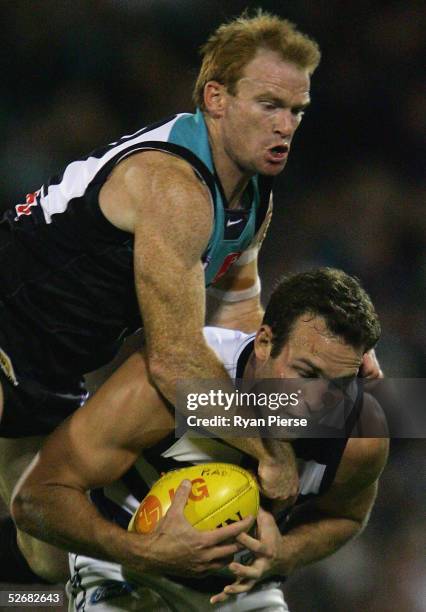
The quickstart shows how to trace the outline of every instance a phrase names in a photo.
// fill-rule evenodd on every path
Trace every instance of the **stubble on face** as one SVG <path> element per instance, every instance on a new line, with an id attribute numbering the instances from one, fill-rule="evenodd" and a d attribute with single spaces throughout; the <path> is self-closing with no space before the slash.
<path id="1" fill-rule="evenodd" d="M 296 320 L 287 342 L 280 354 L 273 361 L 272 368 L 276 377 L 292 377 L 296 375 L 318 377 L 333 379 L 356 376 L 362 360 L 363 352 L 361 348 L 356 348 L 346 343 L 344 339 L 330 331 L 323 317 L 310 315 L 307 313 Z"/>
<path id="2" fill-rule="evenodd" d="M 235 95 L 227 94 L 225 110 L 222 123 L 222 136 L 225 153 L 241 174 L 252 175 L 256 173 L 270 175 L 279 174 L 285 167 L 292 139 L 300 122 L 302 110 L 309 102 L 309 77 L 306 71 L 284 60 L 275 52 L 267 50 L 260 50 L 244 69 L 242 78 L 237 82 Z M 274 156 L 270 153 L 273 147 L 284 147 L 281 151 Z M 300 109 L 300 116 L 296 113 Z"/>

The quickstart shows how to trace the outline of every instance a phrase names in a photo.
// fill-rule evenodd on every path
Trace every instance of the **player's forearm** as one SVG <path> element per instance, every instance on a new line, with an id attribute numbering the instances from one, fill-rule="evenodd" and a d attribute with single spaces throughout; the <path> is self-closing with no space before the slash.
<path id="1" fill-rule="evenodd" d="M 304 514 L 308 522 L 291 527 L 289 532 L 282 536 L 281 549 L 277 568 L 279 574 L 288 575 L 300 568 L 329 556 L 362 531 L 364 522 L 347 518 L 329 517 L 309 508 L 305 514 L 304 508 L 299 514 L 298 521 L 303 519 Z"/>
<path id="2" fill-rule="evenodd" d="M 186 399 L 190 393 L 199 396 L 203 393 L 219 392 L 235 395 L 235 388 L 226 370 L 214 353 L 204 342 L 200 342 L 197 347 L 194 342 L 185 352 L 176 350 L 163 356 L 148 357 L 150 372 L 154 382 L 164 396 L 174 405 L 176 410 L 185 418 L 192 414 L 202 419 L 210 419 L 216 415 L 225 415 L 232 418 L 232 407 L 225 412 L 224 406 L 210 401 L 208 405 L 197 404 L 197 408 L 192 412 L 188 412 Z M 271 459 L 272 455 L 260 437 L 245 438 L 224 436 L 224 428 L 216 428 L 212 426 L 206 429 L 228 442 L 228 443 L 258 460 Z M 252 406 L 246 406 L 243 414 L 248 418 L 255 418 Z M 179 397 L 176 395 L 179 384 Z"/>
<path id="3" fill-rule="evenodd" d="M 130 559 L 132 541 L 135 536 L 103 518 L 83 492 L 69 487 L 46 485 L 42 486 L 24 488 L 16 494 L 12 506 L 12 513 L 18 528 L 39 539 L 47 542 L 65 550 L 120 563 Z"/>

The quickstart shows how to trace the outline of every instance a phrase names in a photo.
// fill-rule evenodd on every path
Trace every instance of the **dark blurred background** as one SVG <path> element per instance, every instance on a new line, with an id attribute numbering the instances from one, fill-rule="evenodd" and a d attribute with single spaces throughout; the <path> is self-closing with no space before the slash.
<path id="1" fill-rule="evenodd" d="M 364 0 L 272 1 L 244 2 L 237 0 L 17 0 L 0 2 L 2 30 L 0 62 L 1 83 L 0 106 L 0 209 L 20 202 L 67 162 L 165 115 L 192 110 L 191 91 L 198 67 L 198 48 L 215 27 L 246 8 L 261 7 L 288 18 L 319 42 L 324 57 L 312 81 L 312 104 L 297 135 L 288 165 L 276 188 L 274 219 L 260 259 L 265 298 L 275 278 L 285 271 L 301 270 L 318 265 L 334 265 L 359 276 L 374 299 L 384 331 L 377 351 L 387 376 L 418 377 L 426 376 L 426 240 L 425 187 L 426 83 L 424 70 L 426 13 L 424 2 L 408 1 L 371 2 Z M 424 441 L 395 441 L 370 525 L 361 537 L 332 558 L 302 572 L 288 583 L 287 596 L 292 612 L 418 612 L 425 610 L 426 592 L 423 558 L 425 532 Z"/>

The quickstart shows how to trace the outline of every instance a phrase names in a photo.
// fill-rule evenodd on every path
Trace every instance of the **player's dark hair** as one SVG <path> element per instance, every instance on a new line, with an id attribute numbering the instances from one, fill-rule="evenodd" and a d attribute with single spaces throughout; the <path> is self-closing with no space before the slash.
<path id="1" fill-rule="evenodd" d="M 371 300 L 366 291 L 362 288 L 358 279 L 340 270 L 331 268 L 321 268 L 310 271 L 283 277 L 276 286 L 270 299 L 262 322 L 271 326 L 273 337 L 273 348 L 270 356 L 277 357 L 290 335 L 295 321 L 303 314 L 323 317 L 330 332 L 344 339 L 346 343 L 356 348 L 362 348 L 365 352 L 375 346 L 381 332 L 379 320 Z"/>

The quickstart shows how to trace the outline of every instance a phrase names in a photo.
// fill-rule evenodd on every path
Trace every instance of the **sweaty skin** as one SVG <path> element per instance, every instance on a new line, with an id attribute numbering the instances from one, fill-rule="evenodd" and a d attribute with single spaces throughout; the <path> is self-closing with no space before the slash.
<path id="1" fill-rule="evenodd" d="M 226 385 L 229 378 L 223 367 L 205 343 L 202 333 L 206 300 L 201 256 L 208 242 L 212 228 L 212 212 L 209 194 L 187 163 L 160 152 L 145 152 L 122 162 L 101 191 L 100 202 L 104 214 L 113 224 L 135 234 L 135 282 L 145 328 L 149 369 L 155 384 L 171 403 L 175 403 L 177 380 L 216 379 Z M 275 176 L 285 168 L 285 158 L 276 163 L 271 158 L 271 149 L 278 145 L 289 146 L 301 119 L 302 110 L 309 100 L 309 77 L 307 71 L 281 59 L 275 52 L 261 50 L 245 68 L 235 95 L 231 95 L 224 86 L 212 80 L 205 87 L 206 120 L 215 165 L 231 209 L 241 207 L 241 197 L 251 177 L 256 173 Z M 289 446 L 267 447 L 259 438 L 228 439 L 232 445 L 260 460 L 260 483 L 265 494 L 273 498 L 291 499 L 298 488 L 294 457 Z M 238 310 L 228 305 L 225 320 L 234 327 Z M 246 324 L 252 313 L 258 316 L 260 309 L 258 301 L 244 315 Z M 159 234 L 158 228 L 173 228 L 173 235 L 168 231 Z M 122 193 L 118 209 L 116 196 Z M 280 465 L 288 465 L 283 471 Z"/>
<path id="2" fill-rule="evenodd" d="M 201 258 L 212 230 L 212 207 L 209 194 L 187 163 L 164 153 L 148 151 L 134 155 L 116 166 L 100 192 L 100 207 L 106 218 L 118 228 L 135 234 L 134 264 L 136 289 L 146 332 L 150 374 L 160 390 L 169 401 L 174 402 L 176 379 L 216 378 L 224 383 L 229 380 L 225 371 L 204 341 L 201 329 L 205 322 L 206 296 Z M 257 82 L 266 77 L 288 94 L 291 104 L 300 102 L 293 100 L 295 70 L 306 83 L 305 72 L 265 51 L 260 51 L 245 68 L 243 77 L 253 79 L 244 83 L 243 98 L 230 94 L 223 86 L 211 81 L 205 87 L 205 116 L 208 127 L 214 162 L 230 206 L 234 208 L 241 205 L 241 196 L 251 176 L 258 171 L 274 176 L 284 168 L 284 164 L 268 164 L 265 155 L 258 157 L 259 148 L 270 147 L 283 139 L 281 121 L 271 121 L 262 101 L 253 99 L 259 94 Z M 291 501 L 297 486 L 294 455 L 289 446 L 274 450 L 265 446 L 260 439 L 228 440 L 260 461 L 260 484 L 266 495 Z M 262 312 L 259 294 L 249 299 L 227 303 L 213 298 L 212 317 L 216 325 L 225 325 L 235 329 L 243 325 L 246 331 L 254 331 L 260 323 Z M 5 490 L 4 500 L 8 503 L 18 476 L 41 445 L 42 438 L 33 438 L 33 448 L 23 462 L 20 440 L 0 440 L 0 486 Z M 44 551 L 42 544 L 33 542 L 26 534 L 19 533 L 18 542 L 33 570 L 44 578 L 55 582 L 62 578 L 64 564 L 50 563 L 52 556 L 50 549 Z M 227 291 L 240 291 L 243 278 L 245 288 L 257 282 L 257 264 L 249 264 L 245 270 L 228 272 Z M 232 142 L 232 122 L 237 114 L 250 130 L 250 144 Z M 240 144 L 244 147 L 243 158 L 235 160 L 235 149 Z M 223 136 L 227 139 L 226 147 L 220 143 Z M 286 128 L 285 139 L 293 137 Z M 287 107 L 279 115 L 289 113 Z"/>
<path id="3" fill-rule="evenodd" d="M 143 449 L 154 444 L 165 436 L 175 424 L 157 390 L 150 382 L 146 361 L 141 353 L 135 353 L 114 374 L 87 403 L 50 436 L 30 470 L 23 478 L 13 503 L 14 517 L 19 527 L 37 537 L 69 550 L 118 562 L 130 568 L 135 575 L 148 571 L 167 571 L 178 574 L 193 574 L 224 566 L 236 545 L 228 538 L 234 538 L 255 552 L 259 560 L 253 567 L 257 574 L 244 574 L 239 566 L 231 565 L 239 579 L 235 589 L 250 590 L 258 578 L 272 572 L 289 572 L 306 563 L 330 554 L 360 530 L 374 501 L 377 480 L 385 462 L 387 451 L 387 439 L 353 439 L 348 444 L 331 490 L 313 503 L 314 519 L 304 518 L 301 524 L 281 538 L 272 519 L 263 513 L 259 515 L 260 541 L 244 535 L 251 522 L 233 524 L 233 531 L 197 532 L 188 525 L 181 513 L 189 491 L 184 489 L 171 516 L 160 522 L 156 530 L 147 536 L 131 534 L 105 520 L 88 500 L 86 494 L 87 489 L 108 485 L 119 478 L 135 461 Z M 269 326 L 262 326 L 256 337 L 254 355 L 244 375 L 249 377 L 254 373 L 286 371 L 301 377 L 308 359 L 326 376 L 356 373 L 362 357 L 361 353 L 328 333 L 321 317 L 301 316 L 296 322 L 287 344 L 276 358 L 270 358 L 271 334 Z M 172 538 L 173 546 L 165 544 Z M 216 597 L 227 597 L 226 592 Z"/>
<path id="4" fill-rule="evenodd" d="M 145 358 L 139 353 L 135 353 L 114 373 L 91 399 L 49 437 L 29 473 L 24 487 L 13 502 L 13 512 L 20 528 L 43 540 L 48 541 L 63 549 L 122 563 L 135 575 L 147 572 L 167 572 L 179 575 L 194 575 L 223 567 L 238 549 L 235 539 L 242 531 L 249 529 L 253 522 L 253 517 L 214 531 L 201 532 L 191 527 L 183 515 L 183 509 L 191 489 L 189 481 L 179 488 L 169 512 L 152 533 L 145 536 L 128 532 L 102 517 L 87 497 L 86 491 L 115 481 L 133 464 L 143 448 L 149 447 L 164 437 L 174 426 L 174 419 L 165 406 L 162 398 L 150 383 Z"/>
<path id="5" fill-rule="evenodd" d="M 160 390 L 169 401 L 174 402 L 176 380 L 203 377 L 227 381 L 227 374 L 205 343 L 201 331 L 205 314 L 205 291 L 200 259 L 212 231 L 212 210 L 209 194 L 186 162 L 158 152 L 144 152 L 119 163 L 99 193 L 101 210 L 112 225 L 135 234 L 135 282 L 146 332 L 150 374 Z M 275 177 L 284 169 L 293 137 L 309 99 L 309 77 L 306 71 L 282 59 L 275 53 L 262 49 L 245 67 L 241 78 L 232 94 L 221 84 L 211 80 L 206 84 L 204 94 L 205 114 L 215 166 L 231 208 L 238 208 L 247 182 L 255 172 Z M 290 446 L 269 449 L 258 439 L 228 440 L 260 461 L 259 472 L 261 486 L 268 496 L 291 501 L 298 486 L 294 458 Z M 252 331 L 258 328 L 262 312 L 259 295 L 249 299 L 228 303 L 213 298 L 212 319 L 215 324 Z M 9 500 L 18 475 L 29 460 L 22 461 L 21 440 L 0 440 L 1 487 L 5 489 L 4 500 Z M 242 269 L 229 271 L 223 281 L 227 291 L 237 291 L 254 285 L 257 279 L 257 262 Z M 57 581 L 61 577 L 43 562 L 43 545 L 37 547 L 37 552 L 27 557 L 33 570 L 49 580 Z M 33 550 L 33 543 L 23 534 L 18 535 L 22 550 Z M 42 438 L 36 438 L 30 454 L 38 451 Z M 378 371 L 378 364 L 373 362 L 370 374 Z M 49 549 L 44 557 L 48 561 L 52 556 Z M 4 404 L 0 400 L 0 413 Z"/>

